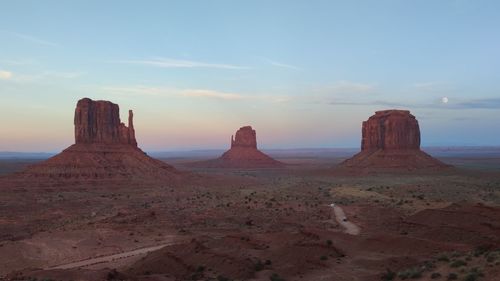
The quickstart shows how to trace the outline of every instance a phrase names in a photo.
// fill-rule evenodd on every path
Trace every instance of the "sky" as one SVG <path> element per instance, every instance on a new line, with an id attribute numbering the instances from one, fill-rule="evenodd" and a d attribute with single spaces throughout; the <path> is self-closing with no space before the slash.
<path id="1" fill-rule="evenodd" d="M 227 148 L 232 134 L 241 126 L 252 125 L 257 131 L 258 145 L 262 148 L 301 148 L 360 147 L 361 123 L 376 111 L 393 108 L 410 110 L 419 119 L 423 146 L 453 146 L 500 145 L 500 2 L 477 0 L 365 1 L 265 0 L 243 1 L 221 0 L 201 1 L 95 1 L 91 0 L 53 1 L 0 0 L 0 151 L 60 151 L 74 142 L 73 117 L 76 102 L 83 97 L 112 101 L 120 105 L 122 120 L 127 120 L 127 109 L 134 109 L 134 123 L 139 146 L 148 151 L 153 151 Z"/>

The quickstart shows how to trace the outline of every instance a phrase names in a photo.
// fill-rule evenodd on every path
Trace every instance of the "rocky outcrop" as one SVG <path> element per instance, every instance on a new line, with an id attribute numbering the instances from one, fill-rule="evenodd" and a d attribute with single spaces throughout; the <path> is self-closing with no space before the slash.
<path id="1" fill-rule="evenodd" d="M 120 121 L 119 110 L 118 105 L 108 101 L 94 101 L 88 98 L 85 98 L 78 101 L 74 116 L 75 136 L 75 144 L 83 143 L 106 144 L 128 144 L 137 146 L 133 124 L 133 112 L 129 109 L 128 127 Z"/>
<path id="2" fill-rule="evenodd" d="M 353 168 L 368 169 L 376 170 L 381 169 L 406 170 L 410 170 L 430 168 L 443 168 L 448 166 L 420 150 L 420 131 L 418 122 L 415 117 L 406 110 L 386 110 L 382 111 L 378 111 L 366 121 L 362 123 L 362 131 L 361 152 L 357 154 L 353 157 L 343 162 L 341 166 Z"/>
<path id="3" fill-rule="evenodd" d="M 257 149 L 256 132 L 257 131 L 253 130 L 251 126 L 246 126 L 242 127 L 236 132 L 235 137 L 231 135 L 231 148 L 241 147 L 246 148 L 252 148 Z"/>
<path id="4" fill-rule="evenodd" d="M 85 98 L 78 101 L 74 116 L 75 134 L 75 143 L 57 155 L 41 163 L 32 166 L 13 176 L 22 179 L 34 179 L 42 184 L 45 179 L 60 181 L 72 181 L 85 183 L 92 182 L 104 182 L 108 180 L 172 180 L 179 179 L 180 172 L 168 164 L 150 157 L 137 147 L 133 122 L 133 112 L 129 110 L 128 127 L 120 121 L 118 105 L 108 101 L 95 101 Z"/>
<path id="5" fill-rule="evenodd" d="M 231 137 L 231 148 L 223 154 L 220 158 L 201 162 L 193 163 L 192 166 L 197 167 L 222 168 L 265 168 L 282 167 L 284 164 L 274 159 L 257 149 L 256 132 L 251 126 L 244 126 L 239 129 L 234 136 Z"/>
<path id="6" fill-rule="evenodd" d="M 418 122 L 414 116 L 409 111 L 403 110 L 386 110 L 384 111 L 377 111 L 375 115 L 371 116 L 368 120 L 363 122 L 362 129 L 362 143 L 361 148 L 363 151 L 368 150 L 374 150 L 383 149 L 387 150 L 396 149 L 420 149 L 420 131 Z"/>

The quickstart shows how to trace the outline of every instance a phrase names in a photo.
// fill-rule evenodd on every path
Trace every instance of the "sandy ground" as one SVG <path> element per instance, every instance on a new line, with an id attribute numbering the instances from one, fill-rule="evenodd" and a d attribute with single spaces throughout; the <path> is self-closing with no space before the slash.
<path id="1" fill-rule="evenodd" d="M 343 210 L 340 206 L 336 205 L 332 206 L 332 207 L 338 224 L 345 228 L 345 232 L 351 235 L 359 235 L 361 230 L 360 229 L 357 225 L 349 221 Z"/>
<path id="2" fill-rule="evenodd" d="M 484 242 L 497 246 L 500 227 L 494 221 L 500 201 L 500 173 L 490 170 L 466 169 L 437 174 L 390 174 L 354 176 L 334 174 L 332 170 L 339 159 L 293 158 L 293 165 L 283 169 L 251 170 L 191 169 L 202 176 L 202 180 L 180 186 L 132 182 L 124 184 L 66 186 L 62 184 L 41 187 L 0 182 L 0 275 L 28 274 L 39 279 L 50 278 L 57 280 L 99 280 L 100 276 L 104 278 L 114 269 L 125 279 L 134 277 L 138 280 L 212 280 L 221 276 L 236 280 L 269 280 L 273 274 L 286 280 L 379 280 L 387 268 L 399 273 L 432 261 L 434 269 L 421 272 L 425 281 L 435 270 L 443 274 L 453 271 L 451 253 L 456 252 L 465 258 Z M 476 267 L 480 267 L 486 281 L 497 270 L 497 258 L 475 259 L 456 272 L 461 280 Z M 437 260 L 440 254 L 448 254 L 451 260 L 445 263 Z M 186 171 L 191 171 L 182 165 L 187 159 L 172 163 Z M 437 210 L 426 215 L 428 210 Z M 430 220 L 421 220 L 428 215 Z"/>

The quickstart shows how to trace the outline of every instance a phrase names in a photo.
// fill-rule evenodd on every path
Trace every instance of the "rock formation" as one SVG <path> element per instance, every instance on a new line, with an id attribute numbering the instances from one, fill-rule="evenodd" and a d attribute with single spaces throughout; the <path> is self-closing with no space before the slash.
<path id="1" fill-rule="evenodd" d="M 256 132 L 257 131 L 253 130 L 251 126 L 244 126 L 246 127 L 242 127 L 236 132 L 235 137 L 231 135 L 231 148 L 235 148 L 239 147 L 246 148 L 250 148 L 257 149 Z"/>
<path id="2" fill-rule="evenodd" d="M 251 126 L 244 126 L 239 129 L 234 136 L 231 137 L 231 148 L 223 154 L 220 158 L 212 160 L 195 163 L 192 166 L 201 167 L 234 168 L 265 168 L 280 167 L 284 165 L 284 164 L 268 156 L 257 149 L 256 132 Z"/>
<path id="3" fill-rule="evenodd" d="M 128 144 L 137 146 L 133 124 L 133 114 L 131 109 L 129 112 L 128 127 L 124 124 L 120 122 L 119 109 L 119 105 L 106 101 L 94 101 L 88 98 L 85 98 L 78 101 L 75 113 L 74 121 L 75 131 L 75 144 L 83 143 L 106 144 Z"/>
<path id="4" fill-rule="evenodd" d="M 366 121 L 362 123 L 362 131 L 361 152 L 340 164 L 345 167 L 368 169 L 383 169 L 410 170 L 430 168 L 440 168 L 447 167 L 447 165 L 420 150 L 420 131 L 418 122 L 415 117 L 409 111 L 403 110 L 386 110 L 382 111 L 378 111 Z"/>
<path id="5" fill-rule="evenodd" d="M 163 162 L 147 156 L 137 145 L 133 123 L 133 112 L 129 110 L 128 127 L 120 121 L 118 105 L 107 101 L 95 101 L 85 98 L 78 101 L 75 111 L 74 121 L 75 131 L 75 143 L 57 155 L 41 163 L 34 165 L 13 176 L 17 178 L 34 179 L 43 182 L 44 179 L 63 180 L 82 182 L 112 180 L 143 180 L 176 179 L 180 173 L 173 167 Z"/>

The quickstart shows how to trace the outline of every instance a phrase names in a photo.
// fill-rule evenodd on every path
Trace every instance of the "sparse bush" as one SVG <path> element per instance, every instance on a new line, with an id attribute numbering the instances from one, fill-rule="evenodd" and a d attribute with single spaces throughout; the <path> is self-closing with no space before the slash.
<path id="1" fill-rule="evenodd" d="M 332 240 L 327 240 L 326 242 L 328 246 L 332 246 L 333 243 Z"/>
<path id="2" fill-rule="evenodd" d="M 437 257 L 438 262 L 439 261 L 449 262 L 450 260 L 448 256 L 444 254 L 443 254 Z"/>
<path id="3" fill-rule="evenodd" d="M 220 281 L 232 281 L 230 279 L 224 276 L 220 275 L 218 277 L 217 275 L 217 280 Z"/>
<path id="4" fill-rule="evenodd" d="M 486 245 L 483 245 L 476 247 L 474 251 L 474 256 L 477 257 L 478 257 L 486 253 L 490 248 L 490 246 Z"/>
<path id="5" fill-rule="evenodd" d="M 435 272 L 431 274 L 431 279 L 437 279 L 441 277 L 441 274 L 439 272 Z"/>
<path id="6" fill-rule="evenodd" d="M 273 273 L 270 277 L 270 281 L 285 281 L 285 279 L 281 278 L 277 273 Z"/>
<path id="7" fill-rule="evenodd" d="M 203 272 L 205 269 L 205 267 L 203 266 L 198 266 L 196 270 L 198 272 Z"/>
<path id="8" fill-rule="evenodd" d="M 475 272 L 471 272 L 469 273 L 465 276 L 464 281 L 476 281 L 479 277 L 479 275 Z"/>
<path id="9" fill-rule="evenodd" d="M 382 276 L 382 280 L 387 281 L 391 281 L 395 279 L 396 275 L 396 273 L 389 269 L 386 269 L 386 271 Z"/>
<path id="10" fill-rule="evenodd" d="M 328 257 L 326 256 L 322 256 L 321 255 L 320 260 L 324 261 L 328 259 Z"/>
<path id="11" fill-rule="evenodd" d="M 403 280 L 410 278 L 412 279 L 416 279 L 421 277 L 422 276 L 422 272 L 420 269 L 416 268 L 411 268 L 404 271 L 398 273 L 398 277 Z"/>
<path id="12" fill-rule="evenodd" d="M 455 273 L 449 273 L 448 278 L 447 276 L 447 280 L 456 280 L 458 279 L 458 275 Z"/>
<path id="13" fill-rule="evenodd" d="M 264 265 L 259 259 L 256 264 L 255 262 L 254 269 L 254 270 L 258 272 L 259 271 L 263 270 L 265 266 Z"/>
<path id="14" fill-rule="evenodd" d="M 467 262 L 466 262 L 462 260 L 456 260 L 450 263 L 450 267 L 455 268 L 461 267 L 467 265 Z"/>
<path id="15" fill-rule="evenodd" d="M 495 261 L 497 259 L 496 255 L 489 255 L 487 258 L 487 262 L 491 262 L 490 263 Z"/>

